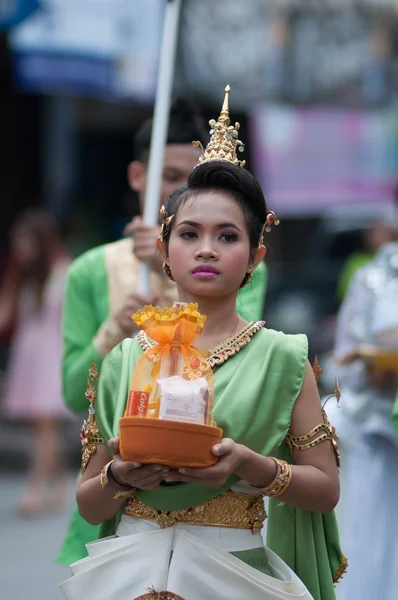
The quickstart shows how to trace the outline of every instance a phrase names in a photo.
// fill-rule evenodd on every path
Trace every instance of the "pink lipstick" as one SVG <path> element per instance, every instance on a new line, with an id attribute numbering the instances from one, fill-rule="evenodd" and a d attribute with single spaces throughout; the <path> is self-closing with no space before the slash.
<path id="1" fill-rule="evenodd" d="M 200 279 L 211 279 L 215 278 L 219 275 L 219 271 L 214 267 L 210 265 L 202 265 L 197 267 L 192 271 L 193 278 L 194 277 Z"/>

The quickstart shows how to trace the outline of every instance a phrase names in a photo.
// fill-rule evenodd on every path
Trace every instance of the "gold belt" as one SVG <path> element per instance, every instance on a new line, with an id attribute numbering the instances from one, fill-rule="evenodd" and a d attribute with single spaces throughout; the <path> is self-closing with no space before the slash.
<path id="1" fill-rule="evenodd" d="M 227 491 L 217 497 L 197 506 L 187 509 L 168 511 L 157 510 L 145 504 L 135 495 L 131 496 L 126 503 L 125 514 L 132 517 L 153 521 L 162 528 L 166 528 L 178 524 L 226 527 L 241 529 L 251 529 L 253 534 L 260 531 L 266 518 L 266 513 L 262 496 L 255 496 Z"/>

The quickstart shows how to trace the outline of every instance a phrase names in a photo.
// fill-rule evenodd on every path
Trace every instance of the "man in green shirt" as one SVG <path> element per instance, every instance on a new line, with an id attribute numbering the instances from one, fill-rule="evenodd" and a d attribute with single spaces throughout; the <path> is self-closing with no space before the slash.
<path id="1" fill-rule="evenodd" d="M 129 237 L 88 251 L 74 261 L 69 270 L 63 318 L 63 334 L 64 350 L 62 367 L 63 389 L 66 404 L 75 413 L 84 413 L 88 408 L 85 392 L 88 371 L 94 359 L 99 370 L 106 354 L 125 338 L 135 334 L 135 326 L 130 317 L 136 311 L 146 304 L 171 305 L 177 298 L 176 286 L 163 274 L 161 257 L 157 250 L 156 241 L 160 232 L 160 227 L 146 227 L 140 218 L 136 218 L 126 227 Z M 174 190 L 186 183 L 189 174 L 198 162 L 197 150 L 192 146 L 192 141 L 200 140 L 205 148 L 208 141 L 208 135 L 201 118 L 186 101 L 179 101 L 172 108 L 164 157 L 163 175 L 159 208 Z M 144 201 L 147 181 L 147 169 L 152 126 L 152 120 L 148 120 L 141 127 L 135 137 L 134 147 L 136 159 L 128 165 L 128 179 L 130 187 L 138 193 L 141 207 Z M 75 506 L 71 524 L 58 560 L 62 564 L 70 564 L 86 555 L 85 544 L 97 538 L 99 528 L 90 525 L 80 517 Z M 241 290 L 238 299 L 238 311 L 244 319 L 251 321 L 260 319 L 262 315 L 266 289 L 267 273 L 265 264 L 261 263 L 254 273 L 250 284 Z M 150 268 L 150 293 L 146 296 L 137 292 L 141 261 L 146 261 Z"/>

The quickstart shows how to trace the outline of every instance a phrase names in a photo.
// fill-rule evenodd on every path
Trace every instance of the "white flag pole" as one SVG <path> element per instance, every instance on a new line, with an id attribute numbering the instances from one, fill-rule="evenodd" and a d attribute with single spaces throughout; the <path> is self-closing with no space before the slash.
<path id="1" fill-rule="evenodd" d="M 144 224 L 148 226 L 154 226 L 158 223 L 159 213 L 159 205 L 165 146 L 167 137 L 174 70 L 176 49 L 178 37 L 179 18 L 182 0 L 167 0 L 163 27 L 156 95 L 149 156 L 148 176 L 143 219 Z M 149 293 L 149 266 L 145 263 L 141 263 L 140 267 L 139 292 L 145 294 Z"/>

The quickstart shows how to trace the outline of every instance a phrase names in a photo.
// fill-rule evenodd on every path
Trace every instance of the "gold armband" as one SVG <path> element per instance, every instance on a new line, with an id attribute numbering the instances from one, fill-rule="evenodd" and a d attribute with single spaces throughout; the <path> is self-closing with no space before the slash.
<path id="1" fill-rule="evenodd" d="M 340 458 L 337 441 L 339 439 L 334 429 L 331 425 L 324 409 L 322 409 L 322 415 L 324 422 L 315 427 L 307 433 L 301 436 L 293 436 L 289 431 L 285 439 L 292 455 L 294 451 L 303 451 L 308 450 L 325 441 L 331 441 L 335 454 L 338 468 L 340 465 Z"/>
<path id="2" fill-rule="evenodd" d="M 82 459 L 81 463 L 82 471 L 84 472 L 92 455 L 97 451 L 97 444 L 104 443 L 99 430 L 95 417 L 95 410 L 94 405 L 96 397 L 96 384 L 99 374 L 97 370 L 95 361 L 94 360 L 88 374 L 89 374 L 85 396 L 89 403 L 88 417 L 83 423 L 81 431 Z"/>
<path id="3" fill-rule="evenodd" d="M 275 498 L 281 495 L 286 491 L 290 484 L 292 479 L 292 468 L 287 462 L 273 457 L 268 457 L 274 461 L 277 466 L 277 472 L 276 476 L 270 485 L 264 488 L 255 488 L 262 494 L 272 498 Z"/>
<path id="4" fill-rule="evenodd" d="M 338 446 L 338 437 L 334 428 L 329 421 L 324 407 L 327 401 L 327 399 L 322 408 L 322 416 L 323 422 L 312 429 L 307 433 L 301 436 L 293 436 L 289 431 L 287 434 L 285 440 L 292 455 L 294 451 L 303 451 L 308 450 L 323 442 L 327 441 L 331 442 L 335 453 L 337 466 L 340 467 L 340 456 Z M 316 357 L 314 362 L 313 369 L 316 381 L 318 383 L 322 370 Z M 341 394 L 337 379 L 334 392 L 332 398 L 334 395 L 339 403 Z"/>

